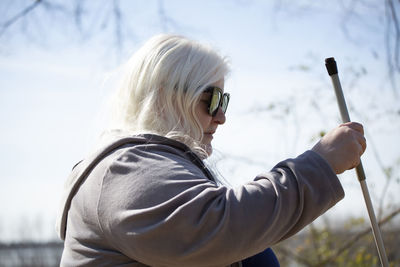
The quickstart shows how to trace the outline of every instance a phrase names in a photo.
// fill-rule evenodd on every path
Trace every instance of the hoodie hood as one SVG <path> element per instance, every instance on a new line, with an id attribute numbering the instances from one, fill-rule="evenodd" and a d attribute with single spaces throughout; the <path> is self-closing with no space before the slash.
<path id="1" fill-rule="evenodd" d="M 56 231 L 59 237 L 63 240 L 65 240 L 68 212 L 70 208 L 72 200 L 81 185 L 92 170 L 105 156 L 122 146 L 128 144 L 136 145 L 141 144 L 160 144 L 169 145 L 185 152 L 185 154 L 191 158 L 192 162 L 198 166 L 211 180 L 214 180 L 212 175 L 205 166 L 201 159 L 192 152 L 189 147 L 182 143 L 165 137 L 151 134 L 142 134 L 140 135 L 120 138 L 98 150 L 85 159 L 77 163 L 73 168 L 65 184 L 60 204 L 59 211 L 56 221 Z"/>

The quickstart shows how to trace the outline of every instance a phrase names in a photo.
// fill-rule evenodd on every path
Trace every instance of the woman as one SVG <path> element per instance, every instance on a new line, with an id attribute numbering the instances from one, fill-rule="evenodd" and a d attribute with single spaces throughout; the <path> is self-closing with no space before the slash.
<path id="1" fill-rule="evenodd" d="M 202 160 L 212 153 L 211 141 L 218 127 L 226 121 L 225 113 L 229 100 L 229 94 L 224 92 L 224 81 L 228 71 L 226 60 L 208 47 L 179 36 L 161 35 L 154 37 L 135 53 L 128 63 L 126 76 L 117 94 L 115 105 L 115 121 L 119 129 L 118 134 L 113 134 L 113 140 L 75 166 L 67 182 L 60 216 L 57 224 L 59 235 L 65 242 L 61 266 L 279 266 L 278 262 L 269 247 L 295 234 L 343 198 L 344 193 L 336 175 L 357 165 L 366 145 L 361 124 L 355 123 L 343 124 L 326 135 L 310 150 L 295 158 L 280 162 L 270 172 L 257 176 L 253 181 L 236 188 L 230 188 L 219 185 Z"/>

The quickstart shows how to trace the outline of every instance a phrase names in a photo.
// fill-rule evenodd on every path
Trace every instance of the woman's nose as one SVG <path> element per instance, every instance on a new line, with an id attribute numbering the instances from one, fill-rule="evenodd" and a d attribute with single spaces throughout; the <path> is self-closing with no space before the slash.
<path id="1" fill-rule="evenodd" d="M 224 124 L 226 120 L 226 117 L 221 107 L 219 107 L 217 112 L 215 116 L 213 118 L 214 121 L 219 124 Z"/>

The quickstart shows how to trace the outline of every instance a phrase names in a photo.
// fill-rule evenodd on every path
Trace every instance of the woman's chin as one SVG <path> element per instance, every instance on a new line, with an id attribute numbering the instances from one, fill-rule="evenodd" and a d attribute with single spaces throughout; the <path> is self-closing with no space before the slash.
<path id="1" fill-rule="evenodd" d="M 213 135 L 211 134 L 204 134 L 203 136 L 202 143 L 201 141 L 204 150 L 205 150 L 209 157 L 211 155 L 213 150 L 212 147 L 211 143 L 213 139 Z"/>
<path id="2" fill-rule="evenodd" d="M 202 146 L 203 148 L 209 157 L 211 155 L 213 150 L 212 147 L 211 143 L 204 144 L 204 142 Z"/>

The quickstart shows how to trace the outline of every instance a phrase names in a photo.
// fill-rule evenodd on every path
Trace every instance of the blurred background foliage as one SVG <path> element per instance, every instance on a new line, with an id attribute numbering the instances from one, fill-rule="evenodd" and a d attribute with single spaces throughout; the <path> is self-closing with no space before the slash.
<path id="1" fill-rule="evenodd" d="M 143 33 L 151 27 L 150 31 L 203 34 L 196 26 L 177 19 L 169 12 L 169 0 L 148 1 L 146 8 L 141 10 L 135 1 L 113 0 L 94 1 L 80 0 L 63 1 L 49 0 L 13 0 L 0 3 L 0 53 L 4 56 L 19 53 L 19 49 L 27 49 L 34 47 L 55 52 L 64 45 L 89 46 L 102 43 L 101 53 L 112 59 L 117 66 L 130 51 L 132 46 L 142 41 Z M 323 223 L 310 225 L 299 234 L 273 247 L 283 266 L 378 266 L 379 262 L 368 221 L 359 217 L 340 218 L 335 220 L 324 216 Z M 396 0 L 375 1 L 371 0 L 342 0 L 335 2 L 342 32 L 349 42 L 356 45 L 366 37 L 361 34 L 371 31 L 358 31 L 361 27 L 382 34 L 383 46 L 370 44 L 370 51 L 377 62 L 384 62 L 385 70 L 394 97 L 398 100 L 400 88 L 398 84 L 400 72 L 400 1 Z M 400 266 L 400 229 L 398 225 L 399 203 L 388 200 L 388 190 L 392 187 L 399 188 L 400 180 L 399 176 L 400 154 L 392 162 L 385 162 L 370 133 L 366 131 L 369 148 L 372 152 L 382 175 L 382 192 L 373 191 L 376 210 L 382 229 L 388 257 L 392 266 Z M 42 226 L 39 219 L 29 224 L 29 220 L 25 220 L 21 232 L 23 242 L 11 243 L 1 243 L 0 248 L 0 266 L 51 266 L 58 262 L 62 246 L 58 241 L 38 242 L 36 236 L 31 233 L 32 228 L 40 236 Z M 313 113 L 325 120 L 324 110 L 332 98 L 328 99 L 321 93 L 319 84 L 308 93 L 314 97 L 295 95 L 283 100 L 271 102 L 267 105 L 255 105 L 247 111 L 254 116 L 267 113 L 270 119 L 294 125 L 295 133 L 300 132 L 301 124 L 298 113 L 299 104 L 309 107 L 306 113 Z M 327 2 L 306 0 L 302 1 L 274 0 L 271 5 L 273 10 L 274 23 L 279 24 L 280 14 L 291 16 L 294 21 L 299 17 L 316 15 Z M 368 103 L 370 112 L 365 112 L 349 101 L 350 113 L 354 114 L 364 122 L 374 122 L 384 117 L 389 121 L 398 123 L 400 115 L 400 106 L 374 106 L 374 102 Z M 350 90 L 360 86 L 360 82 L 369 74 L 368 69 L 355 61 L 345 69 L 347 78 L 345 86 Z M 312 76 L 321 81 L 321 74 L 313 67 L 320 64 L 311 52 L 304 62 L 290 66 L 288 71 Z M 217 163 L 229 160 L 255 166 L 265 164 L 250 157 L 243 157 L 222 153 Z M 227 2 L 240 8 L 250 6 L 265 8 L 259 1 L 232 0 Z M 145 27 L 134 19 L 140 14 L 142 16 L 149 16 L 153 22 Z M 325 134 L 328 129 L 317 129 L 309 139 L 311 143 Z M 364 15 L 371 12 L 377 15 L 369 19 Z M 297 139 L 293 137 L 294 147 Z"/>

